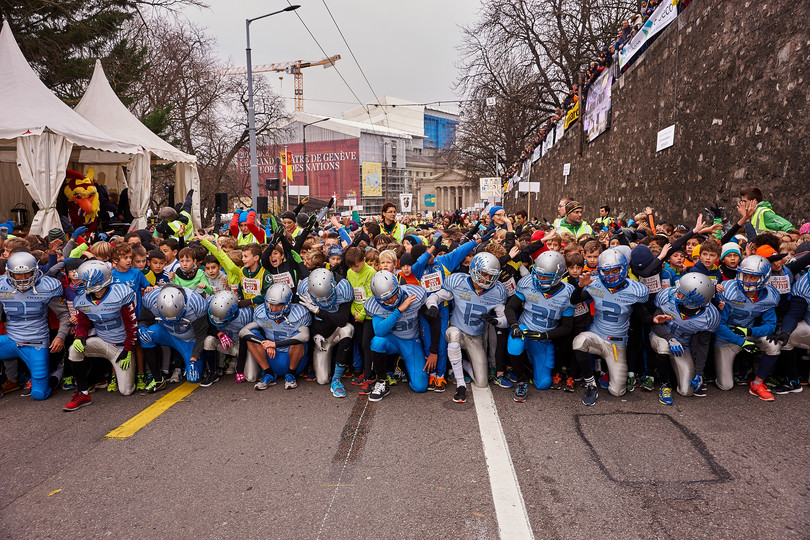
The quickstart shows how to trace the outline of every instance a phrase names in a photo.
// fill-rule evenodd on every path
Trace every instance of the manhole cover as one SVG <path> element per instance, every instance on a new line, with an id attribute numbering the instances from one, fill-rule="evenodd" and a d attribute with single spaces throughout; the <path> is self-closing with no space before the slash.
<path id="1" fill-rule="evenodd" d="M 668 415 L 655 413 L 618 412 L 616 413 L 577 415 L 575 419 L 578 432 L 591 451 L 594 459 L 611 481 L 629 485 L 669 483 L 692 483 L 723 482 L 730 479 L 730 474 L 716 462 L 701 439 Z"/>

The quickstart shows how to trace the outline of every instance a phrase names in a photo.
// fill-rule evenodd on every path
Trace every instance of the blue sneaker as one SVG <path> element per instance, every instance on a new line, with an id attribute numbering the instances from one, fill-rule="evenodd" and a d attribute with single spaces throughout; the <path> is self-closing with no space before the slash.
<path id="1" fill-rule="evenodd" d="M 289 373 L 285 375 L 285 389 L 293 389 L 297 387 L 297 381 L 295 375 L 291 373 Z"/>
<path id="2" fill-rule="evenodd" d="M 602 373 L 599 379 L 599 385 L 604 389 L 610 388 L 609 387 L 609 375 L 606 373 Z"/>
<path id="3" fill-rule="evenodd" d="M 507 371 L 504 375 L 507 379 L 513 383 L 517 383 L 518 382 L 517 378 L 512 371 Z"/>
<path id="4" fill-rule="evenodd" d="M 346 398 L 347 393 L 341 381 L 339 380 L 334 380 L 331 384 L 331 391 L 333 396 L 337 398 Z"/>
<path id="5" fill-rule="evenodd" d="M 501 375 L 494 378 L 494 383 L 502 388 L 506 388 L 510 389 L 514 387 L 514 383 L 508 379 L 505 375 Z"/>
<path id="6" fill-rule="evenodd" d="M 269 387 L 276 384 L 276 378 L 273 374 L 269 373 L 265 373 L 259 381 L 254 385 L 254 389 L 258 391 L 265 390 Z"/>
<path id="7" fill-rule="evenodd" d="M 660 388 L 659 395 L 659 402 L 662 404 L 672 406 L 674 403 L 672 396 L 672 391 L 668 384 L 662 384 Z"/>

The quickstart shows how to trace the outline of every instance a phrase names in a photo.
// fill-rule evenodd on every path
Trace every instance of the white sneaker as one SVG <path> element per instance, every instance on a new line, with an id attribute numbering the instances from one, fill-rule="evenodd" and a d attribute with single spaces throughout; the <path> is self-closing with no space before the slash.
<path id="1" fill-rule="evenodd" d="M 233 359 L 229 359 L 227 362 L 227 366 L 225 370 L 225 374 L 227 375 L 231 375 L 235 373 L 236 366 L 237 362 L 235 358 Z"/>
<path id="2" fill-rule="evenodd" d="M 170 383 L 179 383 L 181 379 L 182 375 L 182 373 L 181 369 L 177 368 L 175 368 L 170 379 L 169 380 Z"/>

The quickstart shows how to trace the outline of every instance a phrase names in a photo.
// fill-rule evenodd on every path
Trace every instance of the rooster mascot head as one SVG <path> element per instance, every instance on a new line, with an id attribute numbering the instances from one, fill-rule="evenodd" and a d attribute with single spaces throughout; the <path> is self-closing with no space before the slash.
<path id="1" fill-rule="evenodd" d="M 93 223 L 97 220 L 100 204 L 97 189 L 93 180 L 94 174 L 94 169 L 89 169 L 86 176 L 74 170 L 67 170 L 66 173 L 67 184 L 63 190 L 68 200 L 69 217 L 74 226 L 78 226 L 87 225 Z"/>

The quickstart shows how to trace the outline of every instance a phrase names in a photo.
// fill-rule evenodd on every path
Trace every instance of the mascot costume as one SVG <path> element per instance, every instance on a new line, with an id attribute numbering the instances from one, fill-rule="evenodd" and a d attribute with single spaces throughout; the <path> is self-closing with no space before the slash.
<path id="1" fill-rule="evenodd" d="M 98 219 L 100 204 L 98 190 L 93 180 L 94 174 L 94 169 L 90 168 L 85 176 L 75 170 L 66 170 L 67 184 L 64 189 L 64 193 L 67 198 L 67 207 L 69 219 L 74 228 L 87 227 L 88 232 L 94 232 L 98 225 Z"/>

